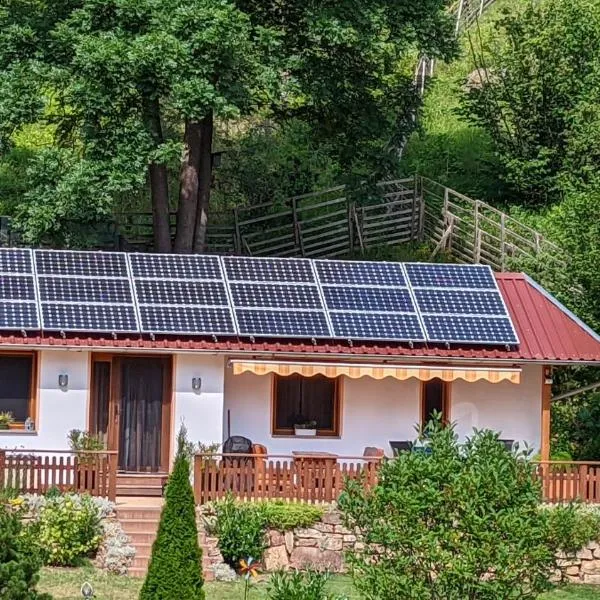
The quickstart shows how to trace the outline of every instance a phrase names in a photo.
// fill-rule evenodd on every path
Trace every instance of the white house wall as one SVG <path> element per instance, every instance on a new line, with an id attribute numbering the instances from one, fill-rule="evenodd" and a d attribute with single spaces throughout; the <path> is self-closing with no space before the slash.
<path id="1" fill-rule="evenodd" d="M 72 429 L 87 429 L 87 406 L 89 394 L 89 352 L 83 351 L 45 350 L 38 354 L 39 368 L 38 410 L 36 424 L 36 434 L 18 433 L 14 431 L 0 433 L 0 447 L 11 448 L 62 450 L 68 449 L 67 434 Z M 67 388 L 63 390 L 58 385 L 58 374 L 68 374 L 69 379 Z"/>
<path id="2" fill-rule="evenodd" d="M 361 454 L 366 446 L 382 447 L 390 453 L 389 440 L 414 440 L 415 434 L 414 426 L 420 420 L 420 382 L 414 379 L 401 382 L 391 378 L 376 380 L 367 377 L 359 379 L 342 378 L 342 424 L 340 437 L 303 439 L 292 436 L 272 436 L 271 431 L 271 409 L 272 375 L 259 376 L 249 373 L 234 376 L 231 369 L 225 369 L 225 424 L 229 413 L 232 435 L 241 435 L 266 446 L 269 452 L 286 454 L 293 450 L 313 450 L 334 452 L 341 455 Z M 521 384 L 517 385 L 506 382 L 495 384 L 484 382 L 469 383 L 462 381 L 451 383 L 451 419 L 457 422 L 457 430 L 462 439 L 476 428 L 487 428 L 501 431 L 502 438 L 524 441 L 538 448 L 540 441 L 541 389 L 542 366 L 532 365 L 523 367 Z"/>

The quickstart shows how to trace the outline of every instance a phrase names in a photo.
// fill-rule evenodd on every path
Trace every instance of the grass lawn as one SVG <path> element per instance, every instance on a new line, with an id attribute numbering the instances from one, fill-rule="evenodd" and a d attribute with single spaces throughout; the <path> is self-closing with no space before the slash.
<path id="1" fill-rule="evenodd" d="M 81 599 L 80 588 L 84 581 L 88 581 L 93 585 L 95 592 L 95 598 L 99 600 L 132 600 L 137 599 L 142 583 L 140 579 L 107 575 L 90 568 L 78 569 L 58 569 L 46 568 L 42 570 L 41 582 L 39 587 L 40 591 L 51 593 L 55 600 L 74 600 Z M 543 600 L 600 600 L 600 586 L 571 586 L 558 589 L 543 596 Z M 234 600 L 243 598 L 243 584 L 207 583 L 205 587 L 207 600 Z M 343 577 L 335 577 L 330 584 L 330 591 L 345 595 L 352 600 L 361 599 L 354 590 L 349 578 Z M 249 596 L 250 600 L 266 600 L 266 587 L 264 583 L 253 583 Z"/>

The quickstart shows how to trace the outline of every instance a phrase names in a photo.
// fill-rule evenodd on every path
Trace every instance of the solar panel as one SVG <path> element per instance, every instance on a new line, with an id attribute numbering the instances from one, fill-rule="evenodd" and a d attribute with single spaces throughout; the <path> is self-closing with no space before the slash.
<path id="1" fill-rule="evenodd" d="M 424 327 L 427 340 L 433 342 L 481 344 L 518 344 L 518 338 L 491 268 L 484 265 L 452 265 L 408 263 L 404 266 Z"/>
<path id="2" fill-rule="evenodd" d="M 128 333 L 140 332 L 130 279 L 126 253 L 47 250 L 35 250 L 34 256 L 38 285 L 43 329 L 60 331 Z"/>
<path id="3" fill-rule="evenodd" d="M 405 267 L 410 285 L 414 288 L 422 287 L 443 288 L 493 289 L 497 288 L 491 268 L 485 265 L 443 264 L 405 263 Z"/>
<path id="4" fill-rule="evenodd" d="M 472 316 L 454 315 L 450 316 L 422 315 L 429 340 L 435 342 L 464 343 L 491 344 L 517 344 L 518 340 L 510 318 L 495 318 L 479 316 Z"/>
<path id="5" fill-rule="evenodd" d="M 40 330 L 40 325 L 31 250 L 25 249 L 16 249 L 0 248 L 0 330 Z"/>
<path id="6" fill-rule="evenodd" d="M 326 260 L 314 260 L 319 279 L 322 284 L 354 285 L 377 285 L 384 286 L 407 287 L 401 263 L 369 262 Z"/>
<path id="7" fill-rule="evenodd" d="M 424 334 L 417 314 L 371 313 L 331 312 L 330 316 L 335 336 L 353 339 L 372 340 L 380 340 L 384 339 L 406 341 L 410 340 L 417 341 L 424 341 Z"/>
<path id="8" fill-rule="evenodd" d="M 334 337 L 362 340 L 423 341 L 425 337 L 401 264 L 332 260 L 315 260 L 315 265 L 332 328 Z"/>
<path id="9" fill-rule="evenodd" d="M 202 255 L 144 254 L 131 254 L 130 261 L 136 298 L 140 315 L 141 331 L 147 333 L 183 334 L 194 335 L 236 335 L 236 330 L 219 257 Z"/>
<path id="10" fill-rule="evenodd" d="M 330 337 L 329 329 L 325 313 L 320 311 L 278 311 L 242 309 L 235 311 L 240 335 L 251 335 L 271 337 L 277 337 L 281 336 L 292 337 Z"/>
<path id="11" fill-rule="evenodd" d="M 223 261 L 227 282 L 240 335 L 276 337 L 331 337 L 331 332 L 320 291 L 310 259 L 279 259 L 248 257 L 224 257 Z"/>

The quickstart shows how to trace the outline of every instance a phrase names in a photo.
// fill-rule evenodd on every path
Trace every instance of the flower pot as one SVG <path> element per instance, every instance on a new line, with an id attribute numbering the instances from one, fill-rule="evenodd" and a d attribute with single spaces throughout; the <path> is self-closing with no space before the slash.
<path id="1" fill-rule="evenodd" d="M 304 437 L 315 437 L 316 435 L 317 431 L 314 427 L 313 429 L 301 428 L 295 426 L 294 428 L 295 436 Z"/>

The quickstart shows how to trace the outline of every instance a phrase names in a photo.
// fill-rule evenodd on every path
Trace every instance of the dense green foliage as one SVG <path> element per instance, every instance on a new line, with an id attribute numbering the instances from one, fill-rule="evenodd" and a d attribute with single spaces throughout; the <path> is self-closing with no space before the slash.
<path id="1" fill-rule="evenodd" d="M 276 572 L 270 577 L 268 585 L 268 600 L 342 600 L 342 596 L 337 596 L 329 595 L 326 590 L 329 574 L 312 570 L 304 572 L 295 571 L 291 572 L 286 572 L 282 571 Z"/>
<path id="2" fill-rule="evenodd" d="M 60 566 L 76 566 L 81 564 L 84 559 L 94 554 L 98 548 L 102 539 L 102 530 L 98 510 L 90 496 L 84 496 L 76 500 L 70 496 L 55 495 L 47 499 L 37 518 L 30 526 L 32 530 L 32 537 L 37 540 L 45 563 L 49 565 Z"/>
<path id="3" fill-rule="evenodd" d="M 552 547 L 560 549 L 569 554 L 574 554 L 586 546 L 588 542 L 600 540 L 600 512 L 596 507 L 589 508 L 576 505 L 559 505 L 546 508 L 549 525 L 549 540 Z"/>
<path id="4" fill-rule="evenodd" d="M 5 503 L 0 503 L 0 600 L 51 600 L 50 595 L 39 593 L 35 590 L 39 580 L 39 571 L 42 561 L 36 546 L 32 544 L 29 538 L 22 533 L 22 525 L 19 513 Z"/>
<path id="5" fill-rule="evenodd" d="M 247 503 L 238 501 L 232 496 L 227 496 L 225 499 L 214 504 L 215 518 L 214 531 L 218 538 L 219 548 L 225 561 L 233 567 L 238 569 L 240 560 L 251 558 L 260 561 L 267 546 L 266 529 L 276 529 L 283 532 L 299 527 L 307 527 L 320 520 L 324 511 L 322 507 L 306 504 L 292 504 L 281 501 L 266 501 L 254 503 Z"/>
<path id="6" fill-rule="evenodd" d="M 549 540 L 547 516 L 538 509 L 540 490 L 532 475 L 532 468 L 525 456 L 517 456 L 507 452 L 493 432 L 477 432 L 461 446 L 451 426 L 443 429 L 431 423 L 428 431 L 431 453 L 402 453 L 398 458 L 383 465 L 378 486 L 367 492 L 359 483 L 350 482 L 339 503 L 348 527 L 359 527 L 364 537 L 364 549 L 347 555 L 357 589 L 366 596 L 382 600 L 440 598 L 445 600 L 535 598 L 548 586 L 548 577 L 553 565 L 553 547 Z"/>
<path id="7" fill-rule="evenodd" d="M 199 546 L 194 497 L 189 478 L 190 469 L 185 450 L 185 431 L 182 427 L 178 437 L 178 450 L 172 471 L 166 486 L 165 503 L 162 511 L 156 540 L 153 545 L 151 558 L 146 578 L 140 596 L 140 600 L 204 600 L 202 568 L 202 552 Z"/>

